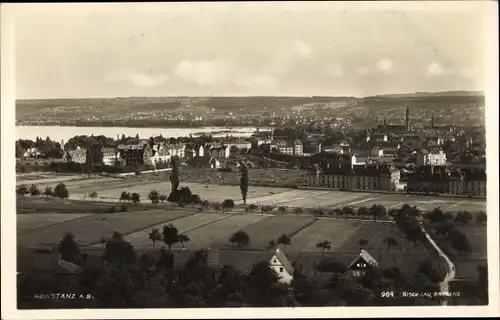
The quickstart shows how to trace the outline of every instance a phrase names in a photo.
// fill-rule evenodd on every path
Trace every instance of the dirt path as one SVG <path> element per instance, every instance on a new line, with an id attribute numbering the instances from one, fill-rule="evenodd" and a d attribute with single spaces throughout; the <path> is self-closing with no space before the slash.
<path id="1" fill-rule="evenodd" d="M 446 295 L 449 291 L 449 282 L 455 278 L 456 273 L 454 264 L 430 236 L 422 226 L 420 227 L 424 232 L 428 240 L 435 249 L 441 258 L 445 261 L 446 265 L 447 272 L 443 280 L 440 284 L 440 292 Z M 445 306 L 448 305 L 448 301 L 445 297 L 441 302 L 441 305 Z"/>

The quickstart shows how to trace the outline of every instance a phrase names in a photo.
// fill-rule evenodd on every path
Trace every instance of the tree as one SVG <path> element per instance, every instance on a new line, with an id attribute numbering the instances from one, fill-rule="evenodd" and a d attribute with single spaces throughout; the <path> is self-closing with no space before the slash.
<path id="1" fill-rule="evenodd" d="M 172 191 L 173 192 L 177 190 L 180 182 L 179 179 L 180 174 L 179 169 L 180 162 L 178 158 L 176 157 L 172 157 L 171 162 L 172 166 L 172 170 L 170 175 L 170 179 Z"/>
<path id="2" fill-rule="evenodd" d="M 179 242 L 179 233 L 177 228 L 172 224 L 168 224 L 163 226 L 163 233 L 162 231 L 163 238 L 163 242 L 167 245 L 169 250 L 170 250 L 172 245 L 178 242 Z"/>
<path id="3" fill-rule="evenodd" d="M 247 212 L 253 212 L 257 210 L 258 208 L 259 207 L 255 204 L 251 204 L 246 208 L 248 209 Z"/>
<path id="4" fill-rule="evenodd" d="M 16 188 L 16 195 L 22 196 L 23 197 L 30 192 L 29 191 L 29 190 L 27 186 L 25 185 L 21 185 Z"/>
<path id="5" fill-rule="evenodd" d="M 361 207 L 357 210 L 357 212 L 358 216 L 365 217 L 369 215 L 370 213 L 367 207 L 363 206 Z"/>
<path id="6" fill-rule="evenodd" d="M 130 201 L 131 199 L 131 195 L 130 193 L 126 191 L 122 191 L 120 197 L 119 201 Z"/>
<path id="7" fill-rule="evenodd" d="M 62 259 L 69 262 L 75 262 L 76 258 L 80 255 L 80 250 L 78 244 L 75 240 L 75 239 L 74 235 L 70 233 L 66 233 L 61 240 L 59 246 L 59 250 L 58 250 L 60 254 Z"/>
<path id="8" fill-rule="evenodd" d="M 157 228 L 153 228 L 149 234 L 149 239 L 152 241 L 153 245 L 154 247 L 156 242 L 156 241 L 160 241 L 162 240 L 162 236 Z"/>
<path id="9" fill-rule="evenodd" d="M 202 203 L 202 201 L 199 195 L 197 194 L 192 194 L 190 197 L 188 203 L 189 201 L 192 205 L 194 208 L 194 206 Z"/>
<path id="10" fill-rule="evenodd" d="M 158 191 L 154 189 L 153 190 L 152 189 L 148 195 L 148 199 L 154 204 L 157 204 L 159 202 L 159 198 L 160 196 Z"/>
<path id="11" fill-rule="evenodd" d="M 185 243 L 189 242 L 190 238 L 186 235 L 184 234 L 180 234 L 178 238 L 178 243 L 179 241 L 182 247 L 183 249 L 184 247 L 184 243 Z"/>
<path id="12" fill-rule="evenodd" d="M 161 202 L 162 203 L 167 200 L 167 196 L 163 194 L 162 193 L 159 197 L 159 199 Z"/>
<path id="13" fill-rule="evenodd" d="M 340 216 L 343 215 L 343 210 L 341 208 L 338 208 L 334 209 L 334 211 L 336 216 Z"/>
<path id="14" fill-rule="evenodd" d="M 354 210 L 349 206 L 344 206 L 342 209 L 343 214 L 347 217 L 350 216 L 354 215 Z"/>
<path id="15" fill-rule="evenodd" d="M 137 193 L 132 193 L 131 195 L 131 199 L 134 204 L 138 203 L 139 201 L 140 203 L 140 195 Z"/>
<path id="16" fill-rule="evenodd" d="M 249 235 L 245 232 L 241 230 L 235 233 L 230 237 L 229 242 L 232 242 L 230 243 L 234 244 L 236 243 L 240 248 L 249 244 L 250 240 L 250 239 Z"/>
<path id="17" fill-rule="evenodd" d="M 299 207 L 297 207 L 293 210 L 293 214 L 294 213 L 298 215 L 303 213 L 303 209 Z"/>
<path id="18" fill-rule="evenodd" d="M 324 252 L 330 250 L 331 248 L 331 242 L 328 240 L 324 240 L 324 241 L 317 243 L 316 246 L 317 248 L 321 249 L 321 256 L 320 261 L 322 261 L 323 260 Z"/>
<path id="19" fill-rule="evenodd" d="M 286 207 L 284 206 L 280 206 L 278 209 L 279 212 L 283 214 L 286 212 Z"/>
<path id="20" fill-rule="evenodd" d="M 241 179 L 240 180 L 240 190 L 242 195 L 243 203 L 246 204 L 248 190 L 249 178 L 248 168 L 246 164 L 242 162 L 240 164 Z"/>
<path id="21" fill-rule="evenodd" d="M 223 211 L 224 213 L 225 209 L 229 209 L 229 211 L 234 208 L 235 204 L 233 200 L 231 199 L 227 199 L 223 201 L 221 205 L 222 205 Z"/>
<path id="22" fill-rule="evenodd" d="M 45 196 L 49 197 L 53 195 L 53 191 L 51 187 L 46 187 L 43 193 Z"/>
<path id="23" fill-rule="evenodd" d="M 461 211 L 459 212 L 458 212 L 454 219 L 455 222 L 463 223 L 464 224 L 468 224 L 473 218 L 472 214 L 470 212 L 466 211 Z"/>
<path id="24" fill-rule="evenodd" d="M 289 245 L 291 245 L 291 238 L 285 234 L 282 234 L 277 240 L 277 244 L 279 244 L 283 245 L 284 249 L 285 253 L 286 251 L 286 247 Z"/>
<path id="25" fill-rule="evenodd" d="M 122 234 L 118 232 L 114 232 L 111 239 L 105 243 L 105 251 L 103 254 L 103 260 L 110 264 L 113 264 L 119 267 L 128 266 L 133 265 L 137 260 L 135 252 L 132 245 L 127 241 L 124 240 Z"/>
<path id="26" fill-rule="evenodd" d="M 64 183 L 60 183 L 55 187 L 54 191 L 54 195 L 59 198 L 64 199 L 69 197 L 69 192 L 66 187 Z"/>
<path id="27" fill-rule="evenodd" d="M 217 211 L 223 210 L 222 209 L 222 205 L 220 203 L 216 202 L 212 204 L 213 209 Z"/>
<path id="28" fill-rule="evenodd" d="M 393 246 L 399 247 L 399 244 L 395 238 L 391 237 L 387 237 L 383 242 L 384 243 L 387 245 L 388 251 Z"/>
<path id="29" fill-rule="evenodd" d="M 375 221 L 377 218 L 381 218 L 386 216 L 387 214 L 387 210 L 384 206 L 380 205 L 375 205 L 375 204 L 371 207 L 370 207 L 369 211 Z"/>
<path id="30" fill-rule="evenodd" d="M 33 184 L 30 187 L 29 191 L 31 195 L 32 196 L 36 196 L 40 195 L 40 191 L 37 185 Z"/>
<path id="31" fill-rule="evenodd" d="M 461 256 L 465 256 L 471 253 L 471 248 L 470 243 L 468 239 L 465 234 L 458 232 L 451 240 L 451 247 L 460 253 Z"/>
<path id="32" fill-rule="evenodd" d="M 479 223 L 483 224 L 486 223 L 487 219 L 486 213 L 484 211 L 480 211 L 480 213 L 479 211 L 476 217 L 476 222 Z"/>
<path id="33" fill-rule="evenodd" d="M 92 191 L 89 195 L 89 197 L 93 200 L 98 197 L 98 193 L 96 191 Z"/>

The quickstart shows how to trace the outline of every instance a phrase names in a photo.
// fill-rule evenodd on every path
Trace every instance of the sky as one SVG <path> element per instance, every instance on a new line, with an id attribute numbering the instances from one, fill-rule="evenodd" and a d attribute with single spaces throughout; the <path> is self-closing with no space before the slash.
<path id="1" fill-rule="evenodd" d="M 400 5 L 362 7 L 353 4 L 331 3 L 239 3 L 60 4 L 31 4 L 17 7 L 14 14 L 16 87 L 17 99 L 152 96 L 363 96 L 388 93 L 459 90 L 484 90 L 484 42 L 481 10 L 459 10 L 452 6 L 445 10 L 418 10 Z"/>

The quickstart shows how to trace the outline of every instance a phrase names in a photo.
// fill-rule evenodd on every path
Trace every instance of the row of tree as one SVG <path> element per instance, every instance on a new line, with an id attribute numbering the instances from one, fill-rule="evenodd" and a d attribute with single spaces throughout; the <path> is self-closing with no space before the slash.
<path id="1" fill-rule="evenodd" d="M 23 197 L 29 194 L 32 196 L 38 196 L 43 194 L 48 197 L 55 197 L 59 198 L 64 199 L 69 197 L 69 192 L 64 183 L 58 183 L 54 189 L 50 187 L 46 187 L 43 192 L 41 191 L 37 185 L 33 184 L 30 186 L 25 185 L 21 185 L 16 187 L 16 195 Z"/>

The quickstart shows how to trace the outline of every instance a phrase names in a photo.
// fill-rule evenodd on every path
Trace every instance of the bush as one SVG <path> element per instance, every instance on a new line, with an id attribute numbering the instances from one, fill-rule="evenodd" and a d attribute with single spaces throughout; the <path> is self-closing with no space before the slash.
<path id="1" fill-rule="evenodd" d="M 135 175 L 141 175 L 141 171 L 137 170 L 135 171 Z"/>
<path id="2" fill-rule="evenodd" d="M 121 208 L 121 212 L 127 212 L 128 211 L 128 207 L 126 205 L 122 205 Z"/>
<path id="3" fill-rule="evenodd" d="M 30 187 L 29 191 L 31 195 L 32 196 L 36 196 L 40 195 L 40 191 L 37 185 L 33 184 Z"/>
<path id="4" fill-rule="evenodd" d="M 131 199 L 134 204 L 140 202 L 140 195 L 137 193 L 132 193 L 131 198 Z"/>
<path id="5" fill-rule="evenodd" d="M 55 196 L 59 198 L 64 199 L 69 197 L 69 192 L 66 187 L 64 183 L 60 183 L 55 187 L 54 192 L 54 196 Z"/>
<path id="6" fill-rule="evenodd" d="M 43 194 L 46 196 L 53 196 L 53 191 L 51 187 L 46 187 Z"/>
<path id="7" fill-rule="evenodd" d="M 108 209 L 108 213 L 115 213 L 115 207 L 113 206 Z"/>
<path id="8" fill-rule="evenodd" d="M 28 187 L 25 185 L 21 185 L 16 188 L 16 195 L 23 196 L 23 197 L 27 194 L 29 193 Z"/>

